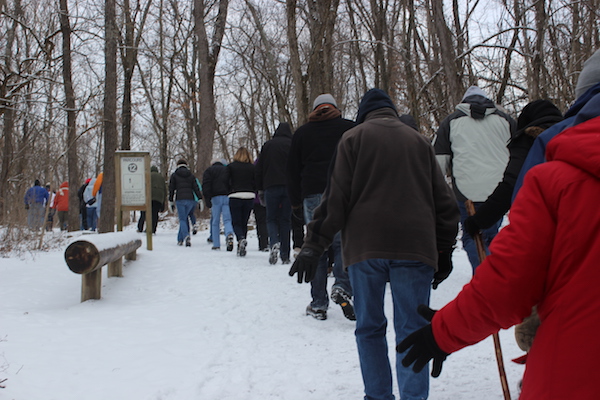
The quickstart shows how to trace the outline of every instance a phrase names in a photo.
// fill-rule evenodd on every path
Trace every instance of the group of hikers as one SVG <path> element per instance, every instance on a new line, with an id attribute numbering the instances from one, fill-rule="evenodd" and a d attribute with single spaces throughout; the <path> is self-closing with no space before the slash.
<path id="1" fill-rule="evenodd" d="M 516 325 L 517 343 L 527 354 L 520 399 L 597 398 L 595 384 L 582 372 L 593 369 L 600 347 L 594 335 L 600 326 L 595 316 L 600 306 L 592 285 L 600 274 L 596 261 L 600 258 L 600 216 L 593 211 L 600 192 L 600 49 L 586 61 L 575 86 L 576 101 L 564 114 L 549 99 L 532 99 L 514 120 L 479 86 L 470 86 L 453 112 L 442 121 L 432 142 L 420 133 L 413 117 L 399 112 L 388 94 L 378 88 L 367 91 L 360 101 L 355 121 L 344 118 L 335 98 L 328 92 L 315 97 L 307 123 L 293 131 L 290 124 L 282 121 L 255 160 L 246 147 L 238 148 L 231 162 L 214 158 L 199 182 L 184 159 L 179 159 L 168 181 L 152 166 L 152 232 L 156 232 L 159 212 L 167 208 L 179 215 L 178 246 L 191 246 L 191 235 L 196 234 L 195 211 L 205 205 L 211 210 L 209 243 L 215 251 L 221 250 L 221 223 L 225 248 L 242 257 L 247 254 L 249 218 L 254 211 L 260 251 L 268 251 L 269 264 L 291 264 L 289 275 L 311 284 L 311 301 L 305 313 L 319 320 L 326 320 L 330 299 L 340 306 L 345 317 L 356 322 L 355 334 L 366 399 L 393 400 L 393 371 L 388 355 L 384 302 L 386 287 L 391 288 L 397 353 L 395 371 L 401 400 L 426 399 L 429 394 L 429 360 L 433 360 L 432 376 L 438 376 L 447 355 L 480 341 L 499 330 Z M 436 289 L 453 271 L 452 257 L 460 227 L 462 245 L 472 266 L 473 278 L 452 301 L 437 311 L 429 308 L 431 289 Z M 80 190 L 82 229 L 95 229 L 101 198 L 102 174 L 86 181 Z M 38 230 L 43 222 L 43 209 L 52 196 L 37 182 L 25 195 L 29 227 Z M 483 258 L 474 243 L 480 237 L 488 250 Z M 510 222 L 500 231 L 504 216 L 510 209 Z M 61 229 L 65 224 L 64 209 L 58 208 Z M 335 280 L 328 294 L 328 277 L 331 272 Z M 63 196 L 68 187 L 65 182 L 55 197 Z M 301 241 L 291 239 L 299 225 Z M 143 231 L 143 215 L 137 230 Z"/>

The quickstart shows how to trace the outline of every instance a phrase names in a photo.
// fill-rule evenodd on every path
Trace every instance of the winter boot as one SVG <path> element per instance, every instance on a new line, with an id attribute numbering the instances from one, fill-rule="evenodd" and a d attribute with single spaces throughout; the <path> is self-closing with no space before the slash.
<path id="1" fill-rule="evenodd" d="M 238 256 L 243 257 L 246 255 L 246 249 L 247 243 L 246 239 L 241 239 L 238 243 L 238 250 L 237 252 Z"/>
<path id="2" fill-rule="evenodd" d="M 191 247 L 191 241 L 190 236 L 186 236 L 185 241 L 185 246 L 187 247 Z"/>
<path id="3" fill-rule="evenodd" d="M 346 291 L 339 287 L 333 287 L 331 294 L 331 299 L 337 304 L 341 306 L 343 312 L 345 317 L 351 321 L 355 321 L 356 319 L 352 303 L 351 298 Z"/>
<path id="4" fill-rule="evenodd" d="M 325 310 L 320 310 L 312 308 L 310 304 L 309 304 L 306 309 L 306 315 L 309 315 L 318 320 L 326 320 L 327 318 L 327 311 Z"/>

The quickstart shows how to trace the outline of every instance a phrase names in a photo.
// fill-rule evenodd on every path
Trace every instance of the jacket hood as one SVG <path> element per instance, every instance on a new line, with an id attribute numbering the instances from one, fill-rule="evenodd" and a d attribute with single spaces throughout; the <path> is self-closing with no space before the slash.
<path id="1" fill-rule="evenodd" d="M 394 104 L 391 99 L 386 92 L 380 89 L 374 88 L 367 91 L 360 101 L 356 122 L 358 124 L 363 123 L 368 113 L 378 109 L 385 108 L 390 108 L 397 114 L 397 110 Z"/>
<path id="2" fill-rule="evenodd" d="M 150 171 L 153 172 L 159 172 L 158 167 L 156 166 L 151 166 L 151 167 Z"/>
<path id="3" fill-rule="evenodd" d="M 183 165 L 181 165 L 176 169 L 175 174 L 182 177 L 188 177 L 192 174 L 188 167 Z"/>
<path id="4" fill-rule="evenodd" d="M 520 134 L 524 133 L 527 128 L 532 127 L 538 127 L 546 129 L 551 126 L 563 120 L 562 112 L 549 100 L 535 100 L 535 101 L 528 103 L 523 109 L 517 120 L 517 131 L 515 136 L 519 136 Z"/>
<path id="5" fill-rule="evenodd" d="M 567 129 L 562 132 L 549 142 L 547 146 L 546 155 L 548 161 L 562 161 L 572 165 L 593 175 L 597 178 L 600 178 L 600 117 L 596 117 L 585 122 Z"/>
<path id="6" fill-rule="evenodd" d="M 60 186 L 60 188 L 68 188 L 69 186 L 68 181 L 63 182 Z"/>
<path id="7" fill-rule="evenodd" d="M 472 95 L 463 99 L 461 103 L 456 106 L 456 110 L 460 111 L 471 117 L 475 119 L 482 119 L 486 116 L 494 113 L 497 109 L 493 101 L 485 97 L 478 95 Z"/>
<path id="8" fill-rule="evenodd" d="M 293 134 L 291 130 L 290 124 L 286 122 L 281 122 L 283 123 L 280 123 L 275 132 L 273 136 L 274 137 L 279 137 L 279 136 L 291 138 Z"/>

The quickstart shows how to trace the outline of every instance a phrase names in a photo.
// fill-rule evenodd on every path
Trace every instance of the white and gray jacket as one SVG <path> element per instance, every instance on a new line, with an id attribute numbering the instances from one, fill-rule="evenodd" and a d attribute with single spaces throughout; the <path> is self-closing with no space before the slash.
<path id="1" fill-rule="evenodd" d="M 475 202 L 484 202 L 502 179 L 509 157 L 508 143 L 514 134 L 516 125 L 513 119 L 507 114 L 499 110 L 491 100 L 479 95 L 474 95 L 466 98 L 456 106 L 456 111 L 443 120 L 439 128 L 434 143 L 436 157 L 444 175 L 451 177 L 455 193 L 459 201 L 471 200 Z"/>

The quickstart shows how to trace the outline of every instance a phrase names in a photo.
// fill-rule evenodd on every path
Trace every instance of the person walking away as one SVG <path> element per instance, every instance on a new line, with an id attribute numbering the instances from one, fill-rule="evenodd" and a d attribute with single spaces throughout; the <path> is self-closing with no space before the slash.
<path id="1" fill-rule="evenodd" d="M 78 189 L 79 208 L 80 216 L 80 230 L 88 230 L 87 213 L 87 209 L 86 204 L 84 198 L 84 193 L 91 179 L 87 178 L 82 186 Z"/>
<path id="2" fill-rule="evenodd" d="M 240 147 L 234 155 L 233 162 L 227 165 L 230 186 L 229 203 L 232 219 L 232 223 L 237 242 L 237 255 L 242 257 L 246 255 L 248 221 L 253 207 L 253 203 L 256 191 L 255 178 L 255 168 L 249 151 L 244 147 Z"/>
<path id="3" fill-rule="evenodd" d="M 211 236 L 213 245 L 212 250 L 220 250 L 220 227 L 222 218 L 226 239 L 226 251 L 232 251 L 234 246 L 234 235 L 228 194 L 230 193 L 229 172 L 227 168 L 222 161 L 218 159 L 214 159 L 211 166 L 204 171 L 202 183 L 206 204 L 211 210 Z"/>
<path id="4" fill-rule="evenodd" d="M 463 224 L 463 228 L 472 238 L 480 231 L 491 227 L 509 211 L 516 180 L 527 155 L 537 136 L 546 129 L 563 120 L 562 112 L 550 101 L 541 99 L 528 103 L 523 109 L 517 120 L 517 130 L 514 137 L 508 144 L 509 154 L 509 160 L 502 179 L 489 197 L 480 206 L 474 215 L 466 218 Z"/>
<path id="5" fill-rule="evenodd" d="M 178 160 L 176 169 L 171 175 L 169 183 L 169 195 L 168 197 L 170 210 L 173 214 L 176 206 L 179 219 L 179 229 L 177 239 L 177 245 L 182 246 L 184 242 L 186 247 L 191 247 L 190 229 L 188 216 L 191 208 L 195 206 L 196 202 L 194 199 L 194 195 L 201 199 L 202 195 L 196 182 L 196 178 L 190 170 L 185 159 Z"/>
<path id="6" fill-rule="evenodd" d="M 50 232 L 53 230 L 54 220 L 54 216 L 56 213 L 55 201 L 56 197 L 56 192 L 51 189 L 51 184 L 47 182 L 45 187 L 49 194 L 49 204 L 47 218 L 45 227 L 46 231 Z"/>
<path id="7" fill-rule="evenodd" d="M 204 205 L 203 201 L 195 196 L 194 195 L 194 199 L 197 203 L 197 206 L 194 206 L 190 211 L 189 215 L 190 225 L 192 228 L 192 235 L 196 235 L 199 227 L 197 223 L 197 219 L 195 213 L 196 209 L 199 209 L 201 213 L 204 209 Z M 202 186 L 197 177 L 196 179 L 196 183 L 200 189 L 201 193 L 203 191 Z"/>
<path id="8" fill-rule="evenodd" d="M 356 321 L 355 333 L 366 399 L 395 399 L 392 390 L 392 370 L 389 362 L 386 335 L 387 320 L 384 310 L 385 291 L 388 283 L 392 293 L 393 319 L 397 345 L 411 332 L 427 324 L 416 311 L 417 304 L 429 304 L 431 286 L 436 288 L 452 271 L 451 255 L 455 241 L 460 216 L 455 197 L 441 172 L 429 140 L 399 120 L 395 106 L 387 94 L 379 89 L 371 89 L 363 96 L 358 109 L 357 126 L 345 132 L 339 143 L 323 198 L 307 228 L 304 246 L 290 269 L 289 275 L 298 274 L 298 282 L 312 280 L 318 268 L 319 258 L 332 242 L 336 234 L 341 231 L 343 260 L 348 272 L 353 290 Z M 402 365 L 400 354 L 396 360 L 396 375 L 401 400 L 427 399 L 429 390 L 429 379 L 426 370 L 417 375 Z"/>
<path id="9" fill-rule="evenodd" d="M 99 220 L 101 212 L 102 195 L 103 181 L 103 172 L 99 173 L 94 182 L 92 189 L 92 196 L 94 199 L 96 210 L 97 219 Z"/>
<path id="10" fill-rule="evenodd" d="M 60 185 L 59 189 L 56 194 L 54 202 L 54 207 L 58 216 L 60 230 L 65 232 L 68 228 L 68 221 L 69 199 L 69 185 L 67 180 Z"/>
<path id="11" fill-rule="evenodd" d="M 83 198 L 86 205 L 86 209 L 88 228 L 91 231 L 96 231 L 97 227 L 98 216 L 97 207 L 97 199 L 92 195 L 94 186 L 97 178 L 92 178 L 85 189 L 83 194 Z"/>
<path id="12" fill-rule="evenodd" d="M 280 256 L 283 264 L 290 263 L 291 206 L 286 184 L 286 171 L 288 154 L 291 145 L 292 131 L 289 123 L 281 122 L 278 126 L 272 138 L 263 144 L 255 170 L 257 188 L 261 202 L 265 205 L 267 214 L 267 226 L 269 238 L 269 247 L 270 251 L 269 264 L 276 264 Z"/>
<path id="13" fill-rule="evenodd" d="M 167 186 L 164 177 L 160 174 L 157 166 L 151 166 L 151 201 L 152 223 L 152 234 L 156 233 L 157 226 L 160 212 L 164 211 L 165 202 L 167 197 Z M 146 218 L 146 212 L 142 210 L 138 224 L 138 233 L 143 231 Z"/>
<path id="14" fill-rule="evenodd" d="M 268 233 L 266 221 L 266 208 L 260 202 L 259 196 L 257 192 L 253 202 L 253 209 L 255 222 L 256 226 L 256 230 L 258 241 L 258 247 L 259 251 L 269 251 L 268 242 Z"/>
<path id="15" fill-rule="evenodd" d="M 344 133 L 355 126 L 354 122 L 343 118 L 335 100 L 331 94 L 321 94 L 313 101 L 313 110 L 309 116 L 307 123 L 297 129 L 293 136 L 287 166 L 287 186 L 291 204 L 294 209 L 304 209 L 304 221 L 308 224 L 313 218 L 315 210 L 320 203 L 327 184 L 328 170 L 340 139 Z M 332 244 L 333 262 L 333 273 L 335 280 L 331 289 L 331 298 L 337 304 L 341 305 L 345 316 L 351 320 L 355 319 L 354 311 L 352 303 L 352 289 L 347 271 L 343 268 L 340 233 L 334 236 Z M 315 276 L 311 281 L 311 294 L 312 300 L 306 309 L 306 314 L 321 320 L 326 320 L 329 303 L 329 298 L 327 290 L 327 281 L 329 262 L 329 252 L 324 252 L 320 259 Z"/>
<path id="16" fill-rule="evenodd" d="M 40 180 L 36 179 L 33 186 L 26 191 L 24 198 L 25 208 L 27 211 L 27 223 L 30 230 L 37 231 L 44 225 L 45 206 L 49 199 L 49 194 L 47 190 L 41 186 Z"/>
<path id="17" fill-rule="evenodd" d="M 509 151 L 507 146 L 515 131 L 515 122 L 511 117 L 499 109 L 481 88 L 472 85 L 466 91 L 460 104 L 456 105 L 456 111 L 443 120 L 434 139 L 434 147 L 437 158 L 443 173 L 451 178 L 453 187 L 461 214 L 461 224 L 464 229 L 464 222 L 468 215 L 464 204 L 466 200 L 472 200 L 476 211 L 501 181 L 509 159 Z M 474 273 L 479 261 L 474 240 L 470 234 L 463 229 L 462 236 L 463 247 L 467 254 Z M 488 248 L 502 223 L 501 219 L 494 222 L 492 226 L 482 231 L 483 240 Z"/>
<path id="18" fill-rule="evenodd" d="M 551 400 L 568 399 L 589 400 L 598 399 L 598 384 L 584 372 L 596 370 L 600 347 L 596 334 L 600 328 L 600 300 L 597 294 L 597 282 L 600 277 L 598 262 L 600 258 L 600 214 L 595 212 L 600 194 L 600 108 L 598 103 L 586 113 L 578 113 L 571 126 L 548 142 L 546 150 L 546 162 L 533 168 L 526 174 L 523 185 L 511 207 L 510 224 L 503 228 L 491 244 L 490 254 L 478 268 L 474 277 L 455 298 L 432 316 L 431 323 L 409 335 L 400 345 L 398 350 L 407 352 L 403 364 L 407 366 L 413 363 L 415 372 L 433 358 L 435 376 L 440 374 L 443 362 L 448 355 L 522 321 L 536 304 L 541 322 L 527 357 L 519 400 Z"/>

